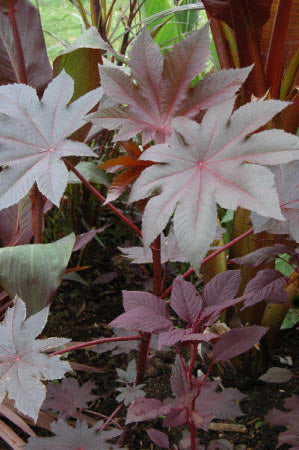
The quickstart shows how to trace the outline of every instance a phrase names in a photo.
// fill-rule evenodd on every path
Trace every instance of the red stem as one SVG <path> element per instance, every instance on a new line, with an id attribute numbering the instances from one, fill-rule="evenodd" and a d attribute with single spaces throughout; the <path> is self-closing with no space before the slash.
<path id="1" fill-rule="evenodd" d="M 217 250 L 205 258 L 203 260 L 201 264 L 202 265 L 214 258 L 216 256 L 232 246 L 241 240 L 248 236 L 254 232 L 254 231 L 253 227 L 238 237 L 234 239 Z M 166 297 L 170 294 L 172 289 L 172 285 L 164 291 L 161 295 L 161 299 Z M 182 275 L 184 276 L 182 277 L 186 278 L 195 271 L 192 267 Z"/>
<path id="2" fill-rule="evenodd" d="M 8 15 L 10 22 L 14 38 L 16 54 L 17 58 L 19 75 L 19 79 L 21 83 L 28 84 L 27 79 L 27 75 L 25 62 L 22 44 L 18 27 L 15 14 L 15 8 L 14 1 L 10 0 L 8 4 Z"/>
<path id="3" fill-rule="evenodd" d="M 196 427 L 193 421 L 194 420 L 190 420 L 189 426 L 190 434 L 190 438 L 191 450 L 196 450 Z"/>
<path id="4" fill-rule="evenodd" d="M 66 158 L 62 158 L 67 167 L 75 173 L 75 174 L 90 191 L 102 202 L 105 203 L 106 200 L 104 196 L 97 191 L 86 179 Z M 110 203 L 106 203 L 106 206 L 110 209 L 124 222 L 140 237 L 142 237 L 142 234 L 140 229 L 129 219 L 118 209 L 115 207 Z"/>
<path id="5" fill-rule="evenodd" d="M 271 88 L 272 96 L 274 98 L 278 98 L 281 76 L 285 45 L 287 34 L 290 15 L 291 12 L 292 0 L 280 0 L 277 8 L 269 46 L 265 69 L 266 78 L 268 83 Z"/>
<path id="6" fill-rule="evenodd" d="M 108 418 L 101 428 L 100 431 L 104 431 L 104 430 L 113 419 L 117 413 L 123 406 L 123 404 L 124 406 L 123 401 L 113 412 Z"/>
<path id="7" fill-rule="evenodd" d="M 138 340 L 142 340 L 142 337 L 134 335 L 135 336 L 119 337 L 104 338 L 100 339 L 81 343 L 82 344 L 77 344 L 73 346 L 54 352 L 49 355 L 53 356 L 60 355 L 68 352 L 96 345 L 109 342 L 130 341 Z"/>

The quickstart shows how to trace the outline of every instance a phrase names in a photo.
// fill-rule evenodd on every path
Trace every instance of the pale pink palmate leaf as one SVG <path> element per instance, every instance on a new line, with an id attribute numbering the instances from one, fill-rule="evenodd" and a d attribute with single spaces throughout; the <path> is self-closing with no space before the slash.
<path id="1" fill-rule="evenodd" d="M 0 210 L 16 203 L 27 194 L 36 181 L 39 190 L 53 203 L 58 206 L 68 181 L 68 171 L 61 158 L 72 155 L 98 157 L 85 143 L 73 141 L 67 138 L 86 123 L 85 116 L 95 105 L 99 101 L 102 92 L 100 88 L 86 94 L 70 104 L 74 88 L 74 83 L 71 77 L 63 71 L 47 86 L 41 101 L 32 87 L 21 84 L 13 84 L 0 87 L 0 166 L 5 167 L 0 174 Z"/>
<path id="2" fill-rule="evenodd" d="M 65 361 L 61 361 L 59 356 L 50 356 L 43 352 L 51 348 L 62 346 L 70 340 L 62 338 L 35 339 L 41 332 L 46 324 L 48 316 L 49 308 L 46 308 L 25 320 L 26 316 L 26 309 L 25 304 L 21 299 L 16 296 L 14 300 L 14 306 L 7 310 L 4 321 L 0 325 L 0 401 L 2 401 L 5 395 L 14 400 L 16 408 L 21 412 L 36 421 L 41 406 L 46 396 L 46 389 L 44 385 L 40 380 L 49 380 L 62 378 L 67 371 L 71 371 L 70 365 Z"/>
<path id="3" fill-rule="evenodd" d="M 156 143 L 162 143 L 169 140 L 172 128 L 171 122 L 174 117 L 181 116 L 194 118 L 200 111 L 234 96 L 248 76 L 251 68 L 226 70 L 206 76 L 201 81 L 191 88 L 190 84 L 195 77 L 203 71 L 210 52 L 209 29 L 207 24 L 187 38 L 174 45 L 171 51 L 165 50 L 163 57 L 159 48 L 154 42 L 146 27 L 140 34 L 133 45 L 128 64 L 132 76 L 126 75 L 120 67 L 100 66 L 101 83 L 105 94 L 116 103 L 116 106 L 101 108 L 87 118 L 93 122 L 93 132 L 99 130 L 103 127 L 112 130 L 120 130 L 113 140 L 127 140 L 141 132 L 143 146 L 152 140 Z"/>
<path id="4" fill-rule="evenodd" d="M 47 395 L 42 407 L 43 410 L 49 410 L 53 412 L 59 412 L 59 418 L 63 419 L 67 419 L 70 417 L 76 417 L 77 411 L 78 409 L 87 408 L 87 403 L 98 398 L 90 392 L 96 387 L 95 383 L 89 381 L 80 386 L 77 380 L 74 378 L 69 377 L 62 380 L 61 385 L 54 382 L 47 384 Z"/>
<path id="5" fill-rule="evenodd" d="M 282 213 L 286 220 L 282 222 L 278 220 L 262 217 L 255 213 L 251 213 L 251 218 L 255 231 L 258 232 L 266 230 L 272 233 L 279 234 L 287 234 L 299 244 L 299 161 L 288 163 L 270 169 L 275 174 L 275 181 L 278 192 L 279 200 Z"/>
<path id="6" fill-rule="evenodd" d="M 265 124 L 275 115 L 286 107 L 289 103 L 271 100 L 251 103 L 241 107 L 231 116 L 234 101 L 231 99 L 209 109 L 206 113 L 200 125 L 193 121 L 182 117 L 174 119 L 172 123 L 174 130 L 170 143 L 152 146 L 141 154 L 141 159 L 147 159 L 158 163 L 144 170 L 133 186 L 130 198 L 131 202 L 146 198 L 153 194 L 159 193 L 149 200 L 144 211 L 142 231 L 145 247 L 149 246 L 163 230 L 174 211 L 174 230 L 179 246 L 196 271 L 215 236 L 217 224 L 217 214 L 216 201 L 223 208 L 235 210 L 239 206 L 256 211 L 260 214 L 273 217 L 279 220 L 284 220 L 280 210 L 277 193 L 273 181 L 274 176 L 270 170 L 257 164 L 277 164 L 299 159 L 299 138 L 279 130 L 268 130 L 255 134 L 251 134 Z"/>
<path id="7" fill-rule="evenodd" d="M 24 448 L 28 450 L 77 450 L 81 449 L 83 450 L 92 449 L 107 450 L 120 448 L 107 442 L 106 441 L 120 435 L 120 429 L 112 429 L 108 431 L 98 431 L 103 424 L 102 420 L 90 429 L 85 421 L 77 420 L 75 428 L 63 420 L 58 420 L 57 422 L 53 422 L 50 426 L 52 431 L 55 435 L 51 437 L 43 438 L 45 437 L 30 437 Z"/>

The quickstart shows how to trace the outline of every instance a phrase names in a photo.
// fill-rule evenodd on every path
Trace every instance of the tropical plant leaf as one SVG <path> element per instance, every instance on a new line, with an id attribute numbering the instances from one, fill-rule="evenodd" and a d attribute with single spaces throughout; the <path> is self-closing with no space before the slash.
<path id="1" fill-rule="evenodd" d="M 197 316 L 202 308 L 202 298 L 198 293 L 195 287 L 191 283 L 184 280 L 183 276 L 177 276 L 174 281 L 170 300 L 172 309 L 184 320 L 190 325 L 193 324 Z"/>
<path id="2" fill-rule="evenodd" d="M 282 244 L 274 244 L 273 246 L 265 247 L 260 248 L 242 257 L 234 258 L 230 261 L 238 264 L 243 265 L 247 267 L 256 267 L 262 264 L 268 264 L 275 260 L 278 255 L 286 253 L 292 256 L 296 256 L 296 251 L 292 247 Z M 265 219 L 261 217 L 263 220 Z"/>
<path id="3" fill-rule="evenodd" d="M 283 288 L 289 278 L 284 276 L 278 271 L 273 269 L 266 269 L 264 270 L 260 270 L 254 278 L 249 281 L 245 288 L 243 296 L 240 298 L 245 300 L 243 309 L 253 305 L 260 302 L 260 301 L 264 300 L 270 303 L 289 303 L 289 299 L 287 293 Z"/>
<path id="4" fill-rule="evenodd" d="M 42 100 L 40 101 L 34 89 L 27 85 L 17 84 L 0 87 L 0 125 L 1 129 L 0 138 L 0 165 L 5 168 L 0 174 L 0 210 L 16 203 L 27 194 L 35 181 L 41 193 L 58 206 L 66 186 L 68 177 L 68 171 L 61 158 L 72 155 L 97 157 L 97 155 L 84 144 L 66 139 L 85 124 L 84 117 L 101 98 L 101 88 L 90 92 L 69 105 L 73 92 L 73 81 L 63 70 L 48 86 L 44 93 Z"/>
<path id="5" fill-rule="evenodd" d="M 18 0 L 15 9 L 16 20 L 21 41 L 24 57 L 28 84 L 40 92 L 45 88 L 52 78 L 52 69 L 47 54 L 42 28 L 41 26 L 39 12 L 31 2 L 27 0 Z M 8 16 L 0 12 L 0 57 L 1 61 L 0 70 L 0 84 L 16 83 L 20 83 L 20 77 L 17 60 L 17 54 L 13 32 Z"/>
<path id="6" fill-rule="evenodd" d="M 91 395 L 91 390 L 95 388 L 95 383 L 88 381 L 81 386 L 80 387 L 78 381 L 74 378 L 69 377 L 62 380 L 61 385 L 53 382 L 47 384 L 47 395 L 42 407 L 43 410 L 49 410 L 53 412 L 59 412 L 59 418 L 64 419 L 71 417 L 76 417 L 77 411 L 78 409 L 87 408 L 87 403 L 96 399 L 98 397 L 92 394 Z"/>
<path id="7" fill-rule="evenodd" d="M 82 249 L 98 234 L 102 232 L 112 224 L 108 224 L 94 230 L 93 229 L 89 231 L 76 236 L 76 240 L 73 249 L 73 251 L 77 251 Z"/>
<path id="8" fill-rule="evenodd" d="M 25 320 L 26 316 L 26 309 L 25 304 L 17 295 L 14 300 L 14 306 L 7 310 L 4 320 L 0 325 L 0 398 L 2 402 L 6 392 L 11 399 L 15 400 L 15 407 L 24 414 L 29 416 L 36 422 L 39 410 L 44 400 L 46 393 L 45 387 L 40 380 L 49 380 L 62 378 L 67 371 L 72 371 L 67 361 L 61 361 L 58 356 L 48 356 L 44 352 L 50 348 L 54 348 L 63 345 L 70 340 L 62 338 L 35 339 L 40 333 L 46 324 L 48 316 L 49 308 L 46 308 Z"/>
<path id="9" fill-rule="evenodd" d="M 145 247 L 149 246 L 163 230 L 174 211 L 174 231 L 183 254 L 188 258 L 196 271 L 215 236 L 217 224 L 216 201 L 224 208 L 234 210 L 239 206 L 254 210 L 260 214 L 282 220 L 277 194 L 273 184 L 273 175 L 270 170 L 256 164 L 277 164 L 299 159 L 299 139 L 295 136 L 279 130 L 270 130 L 255 134 L 251 134 L 262 126 L 287 105 L 285 102 L 271 101 L 254 102 L 241 107 L 230 117 L 234 103 L 231 99 L 207 110 L 200 126 L 194 121 L 182 117 L 174 119 L 172 123 L 174 130 L 170 143 L 152 146 L 143 153 L 141 158 L 159 163 L 145 169 L 133 186 L 129 202 L 140 200 L 158 192 L 156 196 L 148 201 L 143 214 L 143 237 Z"/>
<path id="10" fill-rule="evenodd" d="M 97 164 L 92 161 L 80 161 L 75 167 L 90 183 L 101 184 L 108 187 L 110 183 L 104 171 L 97 168 Z M 80 179 L 76 176 L 74 172 L 70 172 L 68 179 L 68 184 L 78 184 L 82 183 Z"/>
<path id="11" fill-rule="evenodd" d="M 0 282 L 11 298 L 17 295 L 25 301 L 27 308 L 27 314 L 30 315 L 38 311 L 49 304 L 62 279 L 66 267 L 71 256 L 75 240 L 75 235 L 71 234 L 58 241 L 48 244 L 36 244 L 22 245 L 15 247 L 5 247 L 0 249 Z"/>
<path id="12" fill-rule="evenodd" d="M 157 143 L 168 141 L 171 135 L 171 120 L 175 117 L 184 115 L 190 118 L 195 117 L 200 110 L 219 103 L 226 99 L 233 97 L 247 77 L 252 68 L 224 71 L 211 75 L 190 89 L 190 84 L 194 78 L 204 70 L 206 61 L 209 55 L 209 45 L 208 26 L 206 25 L 187 38 L 174 45 L 172 51 L 164 51 L 164 60 L 159 48 L 154 42 L 146 29 L 140 34 L 133 45 L 128 64 L 135 82 L 119 68 L 104 65 L 100 67 L 101 82 L 105 93 L 119 105 L 100 109 L 87 117 L 94 123 L 93 130 L 104 128 L 120 130 L 113 140 L 126 140 L 138 133 L 142 134 L 143 146 L 153 140 Z"/>
<path id="13" fill-rule="evenodd" d="M 213 357 L 214 361 L 225 361 L 232 358 L 237 356 L 247 351 L 260 341 L 260 339 L 264 336 L 268 329 L 268 328 L 257 326 L 255 325 L 242 328 L 233 329 L 223 334 L 213 348 Z"/>
<path id="14" fill-rule="evenodd" d="M 119 447 L 106 442 L 108 440 L 119 435 L 121 430 L 114 429 L 109 431 L 97 431 L 103 424 L 102 420 L 93 427 L 89 429 L 86 422 L 77 420 L 75 428 L 63 420 L 59 420 L 56 422 L 52 422 L 50 426 L 52 431 L 56 436 L 46 438 L 38 437 L 30 437 L 24 448 L 28 450 L 48 450 L 59 449 L 78 450 L 78 448 L 87 449 L 99 449 L 107 450 L 119 448 Z"/>
<path id="15" fill-rule="evenodd" d="M 127 328 L 135 330 L 139 330 L 144 332 L 153 333 L 159 333 L 173 328 L 173 325 L 171 321 L 162 315 L 158 314 L 143 306 L 139 306 L 122 314 L 112 321 L 108 326 L 114 327 Z"/>
<path id="16" fill-rule="evenodd" d="M 299 161 L 294 161 L 294 162 L 271 168 L 271 170 L 275 176 L 275 181 L 278 192 L 280 205 L 285 221 L 280 221 L 263 217 L 254 212 L 251 214 L 251 218 L 255 232 L 265 231 L 266 230 L 272 233 L 283 234 L 289 234 L 291 238 L 298 242 L 299 242 L 299 167 Z"/>

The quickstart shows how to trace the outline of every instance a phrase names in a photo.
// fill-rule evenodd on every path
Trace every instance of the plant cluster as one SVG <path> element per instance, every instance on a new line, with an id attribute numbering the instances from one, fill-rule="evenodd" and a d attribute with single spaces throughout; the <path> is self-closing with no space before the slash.
<path id="1" fill-rule="evenodd" d="M 138 32 L 126 56 L 133 32 L 132 25 L 140 11 L 146 16 L 152 2 L 130 1 L 126 27 L 119 53 L 109 40 L 109 24 L 115 1 L 103 17 L 99 2 L 91 1 L 91 26 L 81 1 L 76 2 L 87 28 L 82 35 L 54 61 L 53 72 L 48 60 L 37 9 L 27 0 L 0 0 L 0 20 L 3 33 L 0 37 L 0 221 L 0 258 L 1 308 L 4 318 L 0 326 L 0 413 L 30 436 L 27 443 L 4 422 L 0 422 L 0 435 L 13 448 L 116 448 L 124 445 L 132 424 L 163 417 L 163 427 L 178 427 L 186 432 L 180 442 L 170 443 L 167 434 L 153 428 L 148 430 L 148 436 L 159 448 L 203 449 L 196 434 L 198 429 L 206 430 L 214 419 L 231 419 L 243 414 L 238 403 L 245 397 L 238 389 L 222 387 L 221 380 L 212 376 L 214 370 L 231 359 L 242 365 L 242 355 L 251 352 L 252 374 L 259 377 L 267 363 L 265 356 L 273 344 L 281 323 L 297 292 L 299 275 L 298 243 L 299 239 L 299 148 L 294 106 L 298 100 L 294 82 L 299 59 L 288 45 L 288 55 L 284 58 L 283 49 L 288 40 L 288 19 L 291 13 L 291 1 L 246 2 L 203 0 L 211 22 L 191 33 L 199 5 L 183 1 L 179 7 L 149 17 L 149 27 L 133 25 Z M 99 233 L 105 232 L 107 225 L 76 236 L 72 233 L 54 242 L 44 243 L 44 216 L 55 208 L 63 209 L 67 184 L 81 184 L 118 216 L 142 241 L 143 247 L 120 248 L 121 252 L 137 264 L 152 264 L 153 292 L 123 290 L 123 313 L 110 322 L 116 336 L 73 344 L 63 338 L 37 339 L 47 321 L 50 304 L 64 274 L 83 268 L 67 269 L 72 253 L 81 249 Z M 139 350 L 138 360 L 132 359 L 125 370 L 118 369 L 118 408 L 104 421 L 96 421 L 87 403 L 96 399 L 91 381 L 82 385 L 65 374 L 76 369 L 76 365 L 60 357 L 75 349 L 128 352 L 133 348 Z M 177 354 L 170 377 L 172 397 L 163 400 L 146 397 L 146 373 L 149 351 L 162 351 L 173 347 Z M 267 415 L 267 422 L 289 426 L 279 437 L 279 444 L 287 443 L 298 448 L 298 396 L 286 399 L 286 412 L 274 410 Z M 142 216 L 142 230 L 111 202 L 129 191 L 128 203 L 134 203 Z M 286 369 L 272 368 L 260 380 L 270 382 L 283 382 L 296 375 Z M 191 263 L 184 275 L 176 274 L 169 286 L 165 287 L 170 262 Z M 161 51 L 158 43 L 167 24 L 172 26 L 174 45 Z M 212 348 L 206 372 L 195 373 L 204 345 Z M 210 54 L 209 24 L 213 35 L 215 71 L 206 74 L 206 62 Z M 288 277 L 274 268 L 276 258 L 287 258 L 291 272 Z M 205 283 L 200 291 L 186 279 L 193 272 Z M 37 437 L 31 424 L 50 430 L 54 437 Z M 226 440 L 210 441 L 208 449 L 232 448 Z M 121 426 L 114 418 L 124 406 L 128 407 L 125 426 Z M 187 22 L 179 27 L 169 15 L 174 13 Z M 265 24 L 272 24 L 272 38 L 267 40 Z M 117 173 L 111 184 L 103 169 Z M 101 184 L 108 187 L 107 198 L 96 188 Z M 271 16 L 271 6 L 277 9 L 276 19 Z M 230 269 L 232 264 L 242 265 L 241 269 Z M 43 381 L 63 379 L 61 383 Z"/>

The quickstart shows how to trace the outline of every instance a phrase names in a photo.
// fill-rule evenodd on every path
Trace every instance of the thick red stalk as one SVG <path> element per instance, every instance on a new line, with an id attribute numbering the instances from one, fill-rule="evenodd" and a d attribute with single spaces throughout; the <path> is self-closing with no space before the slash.
<path id="1" fill-rule="evenodd" d="M 134 335 L 135 336 L 118 337 L 104 338 L 74 345 L 65 349 L 59 350 L 55 352 L 51 353 L 51 356 L 60 355 L 72 351 L 92 346 L 101 344 L 103 343 L 112 342 L 129 341 L 142 340 L 142 337 Z"/>
<path id="2" fill-rule="evenodd" d="M 15 12 L 15 8 L 14 1 L 10 0 L 8 4 L 8 15 L 12 29 L 13 34 L 14 38 L 16 54 L 17 58 L 20 84 L 21 83 L 27 84 L 27 75 L 25 62 L 23 50 L 19 31 L 16 19 Z"/>
<path id="3" fill-rule="evenodd" d="M 250 101 L 251 94 L 253 94 L 257 97 L 262 97 L 265 93 L 266 89 L 266 85 L 260 49 L 259 46 L 258 31 L 255 22 L 252 17 L 251 10 L 248 4 L 248 0 L 229 0 L 232 20 L 235 33 L 240 65 L 240 67 L 245 67 L 254 63 L 254 67 L 245 84 L 244 85 L 244 92 L 245 102 Z"/>
<path id="4" fill-rule="evenodd" d="M 292 2 L 292 0 L 280 0 L 277 8 L 268 51 L 265 70 L 266 79 L 271 90 L 272 96 L 274 98 L 278 98 L 282 69 L 282 65 L 287 34 Z"/>
<path id="5" fill-rule="evenodd" d="M 248 236 L 254 232 L 253 228 L 250 229 L 238 237 L 234 239 L 227 244 L 226 244 L 205 258 L 203 260 L 201 264 L 202 265 L 203 265 L 210 260 L 219 254 L 232 246 L 241 240 Z M 161 299 L 166 297 L 170 294 L 172 289 L 172 285 L 164 291 L 161 295 Z M 187 278 L 192 272 L 193 274 L 194 270 L 192 267 L 182 275 L 184 276 L 182 277 Z"/>
<path id="6" fill-rule="evenodd" d="M 82 182 L 100 201 L 104 203 L 106 199 L 103 195 L 98 192 L 74 166 L 65 158 L 63 158 L 63 160 L 69 169 L 73 171 L 75 174 Z M 140 237 L 142 237 L 142 234 L 139 228 L 132 222 L 119 210 L 110 203 L 106 203 L 106 206 L 110 209 L 124 222 Z"/>
<path id="7" fill-rule="evenodd" d="M 33 241 L 35 244 L 43 242 L 44 218 L 44 207 L 46 200 L 45 198 L 39 190 L 36 183 L 35 183 L 30 192 L 31 208 L 32 227 L 33 231 Z"/>

